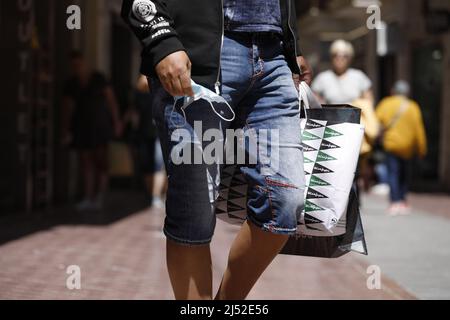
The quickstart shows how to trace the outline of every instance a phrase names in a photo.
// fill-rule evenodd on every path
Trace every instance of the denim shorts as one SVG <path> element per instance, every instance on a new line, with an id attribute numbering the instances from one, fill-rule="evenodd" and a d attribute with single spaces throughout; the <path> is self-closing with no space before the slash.
<path id="1" fill-rule="evenodd" d="M 298 96 L 283 50 L 283 44 L 279 37 L 272 34 L 225 33 L 221 62 L 221 94 L 229 103 L 236 115 L 236 119 L 232 122 L 225 121 L 216 115 L 208 103 L 201 100 L 190 106 L 186 111 L 185 117 L 174 105 L 174 99 L 168 95 L 157 81 L 153 80 L 151 85 L 155 98 L 153 105 L 153 111 L 160 135 L 169 181 L 164 232 L 169 239 L 177 243 L 187 245 L 205 245 L 211 242 L 216 225 L 215 206 L 217 202 L 223 162 L 211 163 L 193 161 L 189 163 L 174 161 L 174 155 L 186 156 L 184 147 L 188 146 L 192 152 L 190 158 L 194 158 L 200 153 L 209 147 L 204 135 L 210 128 L 224 133 L 229 128 L 240 129 L 247 136 L 252 136 L 258 141 L 256 149 L 258 153 L 253 162 L 247 160 L 240 168 L 249 185 L 247 209 L 248 220 L 265 231 L 282 235 L 294 235 L 297 229 L 297 222 L 304 207 L 304 195 L 305 183 Z M 189 139 L 180 140 L 179 128 L 191 133 Z M 248 142 L 246 152 L 247 156 L 256 150 Z M 263 144 L 266 151 L 265 156 L 258 156 Z M 181 143 L 184 151 L 180 151 Z"/>

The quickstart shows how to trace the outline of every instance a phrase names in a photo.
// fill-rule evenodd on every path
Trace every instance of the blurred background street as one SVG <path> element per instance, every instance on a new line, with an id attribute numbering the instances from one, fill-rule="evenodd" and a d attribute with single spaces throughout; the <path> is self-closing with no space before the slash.
<path id="1" fill-rule="evenodd" d="M 165 178 L 159 145 L 148 106 L 148 85 L 139 73 L 141 48 L 120 17 L 121 0 L 0 0 L 0 68 L 3 74 L 1 81 L 0 155 L 0 299 L 173 299 L 165 264 L 165 240 L 163 234 Z M 312 88 L 323 102 L 352 104 L 361 108 L 367 132 L 361 156 L 358 184 L 361 194 L 361 208 L 369 252 L 368 257 L 353 254 L 334 260 L 279 255 L 248 298 L 258 299 L 450 299 L 450 61 L 450 1 L 443 0 L 298 0 L 297 9 L 301 47 L 316 76 Z M 404 154 L 384 145 L 380 154 L 376 139 L 381 127 L 394 127 L 392 108 L 402 109 L 399 98 L 406 99 L 419 120 L 409 123 L 403 118 L 401 137 L 413 136 L 415 146 Z M 214 278 L 216 288 L 226 265 L 228 250 L 238 228 L 219 221 L 213 244 Z M 362 88 L 351 100 L 335 102 L 327 88 L 333 87 L 318 75 L 334 73 L 344 75 L 349 71 L 361 71 L 360 81 L 349 89 Z M 70 290 L 66 288 L 67 268 L 73 265 L 81 267 L 82 290 Z M 370 290 L 367 285 L 369 265 L 379 267 L 382 274 L 381 290 Z M 67 29 L 67 8 L 72 5 L 80 7 L 81 29 Z M 93 129 L 87 136 L 77 124 L 77 119 Z M 90 104 L 102 105 L 95 113 L 84 112 Z M 91 144 L 96 145 L 88 152 L 79 151 Z M 82 80 L 86 80 L 88 90 L 83 91 Z"/>

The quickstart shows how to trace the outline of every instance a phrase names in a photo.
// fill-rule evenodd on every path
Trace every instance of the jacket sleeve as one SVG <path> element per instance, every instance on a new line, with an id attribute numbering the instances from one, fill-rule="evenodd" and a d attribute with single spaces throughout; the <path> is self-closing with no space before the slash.
<path id="1" fill-rule="evenodd" d="M 293 24 L 292 28 L 296 39 L 296 50 L 297 56 L 301 56 L 303 55 L 300 44 L 300 39 L 298 29 L 298 25 L 297 14 L 295 2 L 296 1 L 290 0 L 291 4 L 291 13 L 290 11 L 291 16 L 290 18 Z"/>
<path id="2" fill-rule="evenodd" d="M 173 26 L 174 22 L 168 13 L 166 5 L 164 0 L 123 0 L 121 16 L 131 29 L 143 46 L 142 59 L 142 65 L 141 72 L 146 75 L 153 75 L 155 67 L 159 62 L 172 53 L 185 50 Z"/>

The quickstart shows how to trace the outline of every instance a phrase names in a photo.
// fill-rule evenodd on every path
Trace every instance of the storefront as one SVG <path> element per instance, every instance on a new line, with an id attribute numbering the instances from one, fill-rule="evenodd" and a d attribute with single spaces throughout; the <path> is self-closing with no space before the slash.
<path id="1" fill-rule="evenodd" d="M 2 116 L 0 120 L 1 133 L 0 138 L 1 151 L 0 164 L 0 216 L 9 214 L 15 211 L 30 211 L 34 209 L 44 209 L 55 203 L 63 203 L 73 199 L 77 195 L 78 175 L 75 157 L 69 150 L 61 147 L 60 136 L 61 99 L 65 80 L 69 73 L 68 55 L 72 49 L 82 50 L 92 69 L 101 71 L 109 77 L 121 100 L 121 105 L 125 107 L 129 89 L 138 71 L 139 45 L 134 42 L 119 17 L 120 13 L 121 0 L 33 0 L 11 1 L 2 1 L 0 13 L 1 55 L 0 67 L 2 71 Z M 74 4 L 80 8 L 81 29 L 68 30 L 66 22 L 70 15 L 66 9 Z"/>

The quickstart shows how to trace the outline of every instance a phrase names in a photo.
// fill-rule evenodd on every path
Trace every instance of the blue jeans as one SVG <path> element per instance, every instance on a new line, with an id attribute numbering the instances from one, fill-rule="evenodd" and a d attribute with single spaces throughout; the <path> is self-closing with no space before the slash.
<path id="1" fill-rule="evenodd" d="M 386 156 L 386 163 L 388 171 L 388 181 L 390 188 L 390 194 L 391 202 L 401 202 L 406 200 L 408 189 L 408 161 L 404 159 L 400 158 L 393 154 L 387 153 Z"/>
<path id="2" fill-rule="evenodd" d="M 298 220 L 304 206 L 304 194 L 305 184 L 298 98 L 298 94 L 283 52 L 282 42 L 277 36 L 270 34 L 227 33 L 224 42 L 221 65 L 222 69 L 222 95 L 229 103 L 236 114 L 236 120 L 232 123 L 220 119 L 212 110 L 208 103 L 201 100 L 190 106 L 186 111 L 186 121 L 181 113 L 173 109 L 173 98 L 169 97 L 157 82 L 152 84 L 156 99 L 153 105 L 155 119 L 159 128 L 169 181 L 167 204 L 167 216 L 165 221 L 164 232 L 169 239 L 181 244 L 192 245 L 209 244 L 213 236 L 216 223 L 215 210 L 221 176 L 222 163 L 198 163 L 194 164 L 174 163 L 174 154 L 184 155 L 186 145 L 193 150 L 193 158 L 208 147 L 208 143 L 199 138 L 209 129 L 216 129 L 224 133 L 227 129 L 241 128 L 247 137 L 253 137 L 259 142 L 257 150 L 264 144 L 270 161 L 256 155 L 257 160 L 253 164 L 244 163 L 241 168 L 249 186 L 247 208 L 248 220 L 263 230 L 276 234 L 291 235 L 296 233 Z M 179 151 L 180 143 L 178 132 L 181 127 L 189 132 L 191 137 L 189 141 L 184 140 L 183 151 Z M 255 150 L 245 142 L 246 152 L 250 159 Z M 201 128 L 195 127 L 195 122 L 201 123 Z"/>

